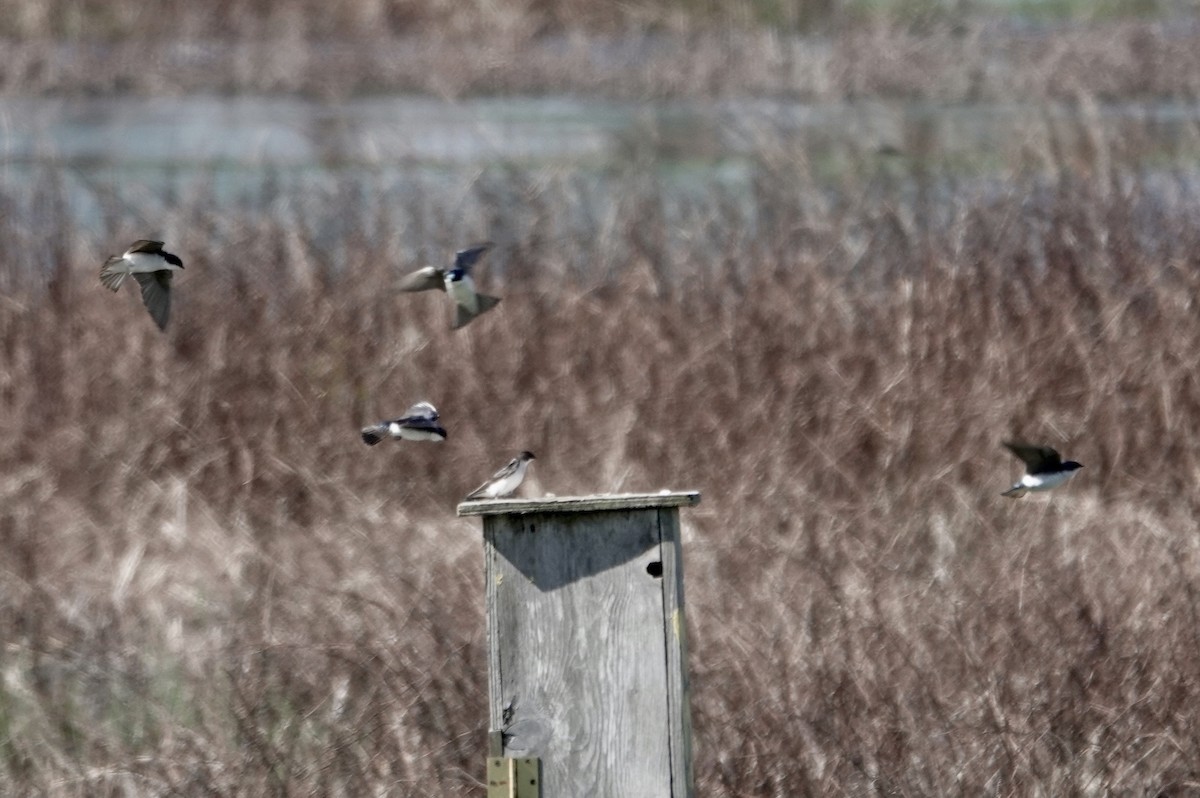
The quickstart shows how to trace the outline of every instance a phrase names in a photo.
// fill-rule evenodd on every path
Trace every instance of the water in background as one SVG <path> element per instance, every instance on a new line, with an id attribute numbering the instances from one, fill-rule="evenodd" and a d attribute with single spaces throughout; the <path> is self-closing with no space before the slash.
<path id="1" fill-rule="evenodd" d="M 36 224 L 36 184 L 52 176 L 73 222 L 87 234 L 102 236 L 123 221 L 150 235 L 170 235 L 162 210 L 199 197 L 219 214 L 289 213 L 303 216 L 308 228 L 332 239 L 343 232 L 338 210 L 349 198 L 363 204 L 379 224 L 403 230 L 449 227 L 491 232 L 489 214 L 520 213 L 539 183 L 556 183 L 579 209 L 580 228 L 602 227 L 609 208 L 628 199 L 632 179 L 653 181 L 668 226 L 680 222 L 697 196 L 739 204 L 751 223 L 763 200 L 752 200 L 756 180 L 782 162 L 800 169 L 817 185 L 844 192 L 847 173 L 882 175 L 861 190 L 889 190 L 915 201 L 916 176 L 938 175 L 952 179 L 943 194 L 950 201 L 969 182 L 980 192 L 1002 185 L 1013 168 L 1039 168 L 1037 152 L 1054 151 L 1069 159 L 1074 149 L 1120 143 L 1123 161 L 1141 163 L 1193 183 L 1200 147 L 1200 105 L 1156 102 L 1084 107 L 870 102 L 826 104 L 744 99 L 644 104 L 561 97 L 471 99 L 451 102 L 413 96 L 377 97 L 329 103 L 294 97 L 189 96 L 162 98 L 0 98 L 0 196 L 9 215 Z M 938 191 L 919 198 L 929 207 L 938 207 Z"/>

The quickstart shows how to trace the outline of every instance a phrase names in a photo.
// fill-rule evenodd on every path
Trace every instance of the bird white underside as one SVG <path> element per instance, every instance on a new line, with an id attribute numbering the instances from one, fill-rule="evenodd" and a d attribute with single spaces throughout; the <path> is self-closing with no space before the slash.
<path id="1" fill-rule="evenodd" d="M 127 266 L 125 270 L 131 273 L 146 273 L 167 270 L 180 270 L 181 267 L 169 263 L 162 257 L 155 254 L 139 252 L 134 253 L 126 252 L 123 256 L 123 260 Z"/>
<path id="2" fill-rule="evenodd" d="M 447 293 L 457 304 L 474 314 L 478 313 L 478 301 L 472 277 L 468 275 L 459 280 L 453 281 L 447 279 L 445 285 Z"/>
<path id="3" fill-rule="evenodd" d="M 1031 491 L 1042 491 L 1051 489 L 1060 485 L 1067 481 L 1075 472 L 1062 472 L 1050 474 L 1024 474 L 1018 484 L 1019 486 Z"/>
<path id="4" fill-rule="evenodd" d="M 435 441 L 439 442 L 444 439 L 440 436 L 433 432 L 428 430 L 405 427 L 395 423 L 391 423 L 388 428 L 389 432 L 392 436 L 407 440 L 422 441 Z"/>
<path id="5" fill-rule="evenodd" d="M 522 481 L 528 466 L 528 461 L 524 461 L 519 464 L 515 472 L 501 480 L 488 485 L 486 489 L 482 492 L 482 497 L 492 499 L 505 496 L 515 491 Z"/>
<path id="6" fill-rule="evenodd" d="M 1074 475 L 1074 471 L 1049 474 L 1024 474 L 1019 481 L 1001 495 L 1013 498 L 1020 498 L 1029 492 L 1036 492 L 1047 491 L 1064 483 Z"/>

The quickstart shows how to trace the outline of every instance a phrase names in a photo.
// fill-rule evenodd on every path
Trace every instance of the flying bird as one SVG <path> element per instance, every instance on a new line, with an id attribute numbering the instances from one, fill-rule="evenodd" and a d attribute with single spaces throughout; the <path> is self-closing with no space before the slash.
<path id="1" fill-rule="evenodd" d="M 394 439 L 436 441 L 444 441 L 447 437 L 447 432 L 439 423 L 439 413 L 431 403 L 422 401 L 415 404 L 406 410 L 404 416 L 393 420 L 385 420 L 361 430 L 362 439 L 367 445 L 374 446 L 389 435 Z"/>
<path id="2" fill-rule="evenodd" d="M 409 292 L 439 289 L 445 291 L 455 303 L 456 317 L 452 330 L 463 327 L 475 318 L 493 308 L 500 302 L 499 298 L 477 292 L 470 271 L 486 252 L 492 248 L 492 244 L 488 242 L 457 251 L 452 267 L 445 269 L 435 266 L 426 266 L 406 276 L 398 285 L 399 290 Z"/>
<path id="3" fill-rule="evenodd" d="M 1053 448 L 1009 441 L 1002 444 L 1026 464 L 1026 473 L 1009 489 L 1000 495 L 1021 499 L 1028 491 L 1045 491 L 1061 485 L 1069 479 L 1075 471 L 1083 467 L 1080 463 L 1073 461 L 1063 462 L 1058 452 Z"/>
<path id="4" fill-rule="evenodd" d="M 132 274 L 140 286 L 144 305 L 160 330 L 165 330 L 169 318 L 171 298 L 170 286 L 173 272 L 184 269 L 181 259 L 163 249 L 163 241 L 138 240 L 122 255 L 109 257 L 100 271 L 101 284 L 115 292 L 119 290 L 126 276 Z"/>
<path id="5" fill-rule="evenodd" d="M 521 483 L 524 477 L 530 461 L 536 458 L 530 451 L 522 451 L 519 455 L 498 471 L 486 482 L 466 497 L 468 499 L 484 498 L 493 499 L 507 496 L 514 492 Z"/>

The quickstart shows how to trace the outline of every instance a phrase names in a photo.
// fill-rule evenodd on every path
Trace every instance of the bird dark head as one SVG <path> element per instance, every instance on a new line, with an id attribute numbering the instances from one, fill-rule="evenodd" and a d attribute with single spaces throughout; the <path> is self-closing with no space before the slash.
<path id="1" fill-rule="evenodd" d="M 1061 466 L 1062 470 L 1070 472 L 1079 469 L 1083 468 L 1083 465 L 1075 461 L 1066 461 Z"/>
<path id="2" fill-rule="evenodd" d="M 521 452 L 518 457 L 521 460 L 527 461 L 531 460 L 536 459 L 533 453 L 527 450 Z"/>

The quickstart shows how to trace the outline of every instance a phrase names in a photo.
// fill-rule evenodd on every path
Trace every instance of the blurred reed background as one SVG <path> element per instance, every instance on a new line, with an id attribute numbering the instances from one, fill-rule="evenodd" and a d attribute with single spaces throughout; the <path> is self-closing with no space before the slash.
<path id="1" fill-rule="evenodd" d="M 69 166 L 38 162 L 0 191 L 0 779 L 14 795 L 482 795 L 486 681 L 478 524 L 453 517 L 454 503 L 521 447 L 539 454 L 524 494 L 700 488 L 705 502 L 683 516 L 699 795 L 1189 794 L 1198 788 L 1200 628 L 1196 427 L 1200 423 L 1196 123 L 1165 147 L 1137 114 L 1118 126 L 1102 124 L 1107 97 L 1091 82 L 1073 94 L 1074 124 L 1044 127 L 968 162 L 947 158 L 924 127 L 909 129 L 894 156 L 855 140 L 824 161 L 772 127 L 757 129 L 734 188 L 702 170 L 679 189 L 678 167 L 639 151 L 612 168 L 502 163 L 449 179 L 338 177 L 286 185 L 269 171 L 235 202 L 204 176 L 129 200 L 119 174 L 93 186 L 97 212 L 82 222 Z M 391 293 L 397 275 L 483 236 L 498 242 L 478 282 L 505 302 L 463 332 L 451 333 L 445 297 Z M 160 335 L 128 287 L 116 298 L 98 285 L 99 264 L 136 237 L 161 234 L 184 260 L 171 327 Z M 1050 442 L 1088 467 L 1064 490 L 1015 503 L 997 496 L 1021 469 L 998 445 L 1008 435 Z M 357 428 L 420 399 L 437 404 L 451 436 L 444 445 L 362 445 Z M 892 21 L 847 23 L 824 36 L 874 36 L 885 43 L 946 34 Z M 43 35 L 70 41 L 72 5 L 24 3 Z M 542 7 L 585 16 L 591 5 L 529 4 L 512 13 L 527 25 L 563 29 Z M 1050 47 L 1096 46 L 1082 26 L 1039 30 Z M 206 35 L 219 35 L 259 5 L 231 3 Z M 459 12 L 431 2 L 421 7 L 452 31 Z M 1153 53 L 1167 29 L 1123 20 L 1146 34 Z M 1181 88 L 1198 73 L 1160 63 Z M 299 19 L 322 19 L 319 5 L 299 5 Z"/>

